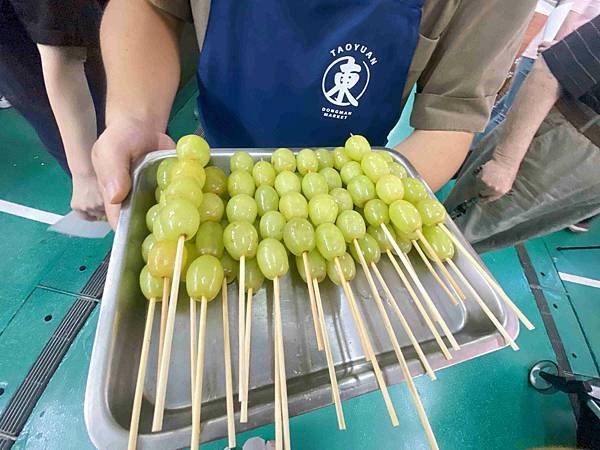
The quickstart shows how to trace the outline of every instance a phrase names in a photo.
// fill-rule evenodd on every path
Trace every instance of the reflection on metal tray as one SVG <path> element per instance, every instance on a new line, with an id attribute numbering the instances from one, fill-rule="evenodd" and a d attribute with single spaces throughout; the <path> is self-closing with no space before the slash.
<path id="1" fill-rule="evenodd" d="M 154 201 L 156 167 L 161 160 L 174 155 L 174 151 L 161 151 L 147 155 L 134 170 L 132 193 L 123 205 L 113 248 L 89 372 L 85 404 L 85 417 L 91 439 L 100 449 L 126 448 L 131 410 L 147 305 L 138 287 L 138 275 L 143 263 L 140 252 L 141 243 L 147 234 L 144 215 Z M 296 415 L 332 404 L 325 354 L 317 351 L 306 286 L 294 271 L 281 282 L 281 299 L 290 415 Z M 449 366 L 504 347 L 505 342 L 475 302 L 467 296 L 466 302 L 454 307 L 422 264 L 411 256 L 418 274 L 462 348 L 452 352 L 454 359 L 446 360 L 389 263 L 382 258 L 380 267 L 434 370 Z M 155 320 L 140 425 L 139 448 L 148 449 L 182 448 L 190 444 L 191 420 L 188 302 L 180 299 L 176 321 L 163 432 L 150 433 L 156 379 L 158 328 L 159 320 Z M 325 313 L 342 400 L 378 389 L 370 364 L 365 363 L 347 302 L 342 299 L 342 291 L 328 281 L 321 286 Z M 272 292 L 270 282 L 253 299 L 249 421 L 239 425 L 239 408 L 236 412 L 236 431 L 240 432 L 271 422 L 273 413 Z M 209 303 L 207 322 L 206 370 L 202 412 L 202 440 L 209 441 L 226 436 L 226 411 L 220 302 Z M 359 269 L 353 285 L 387 383 L 400 383 L 403 377 L 375 304 L 371 299 L 367 282 Z M 516 317 L 499 299 L 464 256 L 456 254 L 456 263 L 512 337 L 516 338 L 519 328 Z M 394 315 L 389 314 L 413 376 L 422 375 L 423 369 L 406 335 Z M 237 285 L 229 286 L 230 331 L 232 338 L 232 358 L 234 381 L 237 376 L 237 302 Z M 212 149 L 212 163 L 227 170 L 233 149 Z M 271 149 L 252 149 L 248 152 L 256 159 L 270 159 Z M 411 165 L 398 154 L 390 151 L 393 157 L 405 166 L 410 175 L 418 177 Z M 459 232 L 448 218 L 446 224 L 454 233 Z M 443 373 L 436 382 L 444 383 Z M 185 289 L 181 289 L 181 298 L 185 297 Z"/>

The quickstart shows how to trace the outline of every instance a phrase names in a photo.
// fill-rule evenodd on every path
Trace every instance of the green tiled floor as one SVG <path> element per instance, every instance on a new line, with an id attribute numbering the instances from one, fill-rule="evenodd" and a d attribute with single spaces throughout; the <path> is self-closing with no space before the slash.
<path id="1" fill-rule="evenodd" d="M 574 443 L 574 420 L 570 404 L 564 395 L 542 396 L 527 385 L 527 374 L 530 366 L 540 359 L 556 359 L 514 248 L 485 255 L 485 261 L 509 294 L 537 326 L 531 333 L 522 328 L 518 341 L 520 352 L 505 349 L 439 372 L 439 380 L 433 383 L 422 377 L 416 381 L 441 449 L 503 449 Z M 110 237 L 100 241 L 73 239 L 47 232 L 44 225 L 0 213 L 0 228 L 9 239 L 0 241 L 0 273 L 10 273 L 10 282 L 0 285 L 0 386 L 0 409 L 6 404 L 14 387 L 24 375 L 56 322 L 93 271 L 110 247 Z M 598 355 L 598 295 L 596 291 L 562 284 L 555 269 L 599 279 L 592 266 L 600 267 L 600 256 L 597 251 L 581 258 L 586 267 L 579 267 L 577 256 L 556 251 L 556 246 L 599 244 L 600 226 L 594 232 L 586 237 L 560 233 L 528 245 L 540 282 L 551 306 L 556 303 L 553 314 L 568 352 L 577 354 L 570 361 L 583 370 L 597 370 L 593 356 Z M 294 449 L 405 449 L 428 448 L 405 385 L 390 388 L 393 400 L 400 414 L 400 426 L 395 429 L 388 424 L 379 392 L 344 401 L 348 431 L 336 432 L 334 408 L 330 407 L 291 419 L 291 426 Z M 93 448 L 85 430 L 83 407 L 88 365 L 98 313 L 97 308 L 73 344 L 38 403 L 14 447 L 20 449 L 78 449 Z M 3 145 L 1 171 L 14 166 L 0 181 L 0 198 L 61 214 L 68 211 L 69 189 L 68 179 L 43 151 L 29 128 L 14 111 L 0 111 L 0 141 Z M 178 100 L 179 107 L 172 117 L 170 129 L 175 137 L 193 130 L 195 123 L 193 116 L 194 100 L 188 96 Z M 274 437 L 272 425 L 239 436 L 240 443 L 250 436 Z M 211 450 L 223 449 L 226 442 L 220 441 L 202 447 Z M 39 285 L 68 293 L 62 294 L 35 287 Z M 54 316 L 50 323 L 42 320 L 50 313 Z"/>

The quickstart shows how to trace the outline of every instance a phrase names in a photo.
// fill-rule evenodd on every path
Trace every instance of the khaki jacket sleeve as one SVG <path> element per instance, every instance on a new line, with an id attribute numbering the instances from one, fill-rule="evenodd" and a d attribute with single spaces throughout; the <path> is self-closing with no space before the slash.
<path id="1" fill-rule="evenodd" d="M 536 0 L 462 0 L 455 9 L 447 26 L 436 35 L 428 36 L 421 34 L 419 45 L 426 43 L 430 56 L 417 81 L 417 91 L 411 117 L 411 124 L 414 128 L 424 130 L 444 130 L 478 132 L 484 130 L 496 96 L 507 75 L 535 7 Z"/>
<path id="2" fill-rule="evenodd" d="M 193 20 L 190 0 L 148 0 L 151 4 L 155 6 L 159 9 L 166 12 L 179 19 L 186 22 L 192 22 Z"/>

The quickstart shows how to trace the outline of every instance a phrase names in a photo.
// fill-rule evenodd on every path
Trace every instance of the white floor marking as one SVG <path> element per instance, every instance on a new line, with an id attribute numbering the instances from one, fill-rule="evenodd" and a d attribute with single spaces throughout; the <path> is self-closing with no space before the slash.
<path id="1" fill-rule="evenodd" d="M 596 288 L 600 288 L 600 280 L 584 277 L 567 273 L 559 272 L 559 276 L 561 280 Z"/>
<path id="2" fill-rule="evenodd" d="M 35 221 L 52 225 L 62 218 L 64 216 L 29 207 L 0 199 L 0 211 L 5 213 Z"/>

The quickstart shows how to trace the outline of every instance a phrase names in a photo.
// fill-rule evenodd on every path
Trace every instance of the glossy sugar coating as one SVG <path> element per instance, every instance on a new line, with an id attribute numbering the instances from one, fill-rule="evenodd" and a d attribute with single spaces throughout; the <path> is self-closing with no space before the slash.
<path id="1" fill-rule="evenodd" d="M 201 255 L 192 262 L 187 271 L 186 278 L 186 287 L 189 297 L 198 300 L 204 298 L 209 301 L 213 300 L 217 296 L 221 289 L 224 277 L 224 272 L 219 259 L 211 255 Z"/>
<path id="2" fill-rule="evenodd" d="M 285 248 L 282 243 L 274 239 L 268 238 L 261 241 L 258 247 L 256 258 L 261 271 L 266 278 L 270 280 L 284 276 L 289 270 L 288 256 Z"/>
<path id="3" fill-rule="evenodd" d="M 343 147 L 336 147 L 333 152 L 334 166 L 335 170 L 341 171 L 342 167 L 348 162 L 352 160 L 346 155 L 345 148 Z"/>
<path id="4" fill-rule="evenodd" d="M 351 159 L 355 161 L 361 162 L 364 156 L 371 152 L 371 147 L 367 139 L 360 135 L 353 135 L 347 139 L 344 146 L 346 155 Z"/>
<path id="5" fill-rule="evenodd" d="M 429 195 L 424 185 L 418 179 L 411 177 L 407 177 L 402 179 L 404 187 L 404 195 L 403 199 L 415 205 L 422 200 L 428 199 Z"/>
<path id="6" fill-rule="evenodd" d="M 443 261 L 447 259 L 453 259 L 455 251 L 453 241 L 437 226 L 423 226 L 423 234 L 434 250 L 439 258 Z M 430 254 L 426 251 L 429 257 L 432 259 Z"/>
<path id="7" fill-rule="evenodd" d="M 363 175 L 362 169 L 359 162 L 351 160 L 344 164 L 340 171 L 340 176 L 344 185 L 348 185 L 351 180 L 358 176 Z"/>
<path id="8" fill-rule="evenodd" d="M 316 172 L 310 172 L 305 175 L 302 180 L 301 185 L 302 192 L 308 201 L 315 196 L 321 194 L 327 194 L 329 191 L 329 186 L 326 179 L 320 174 Z"/>
<path id="9" fill-rule="evenodd" d="M 232 197 L 239 194 L 246 194 L 250 196 L 253 196 L 255 192 L 255 183 L 251 173 L 244 170 L 234 170 L 229 176 L 227 180 L 227 187 L 229 195 Z"/>
<path id="10" fill-rule="evenodd" d="M 397 200 L 402 200 L 404 195 L 404 186 L 402 179 L 393 174 L 388 174 L 381 177 L 376 184 L 376 193 L 378 197 L 388 205 Z"/>
<path id="11" fill-rule="evenodd" d="M 141 250 L 142 257 L 145 263 L 147 263 L 148 259 L 148 255 L 150 250 L 157 241 L 155 235 L 151 233 L 146 237 L 142 243 Z"/>
<path id="12" fill-rule="evenodd" d="M 445 209 L 443 205 L 436 199 L 432 198 L 427 198 L 429 199 L 422 200 L 415 205 L 421 216 L 424 225 L 431 226 L 439 224 L 444 222 L 447 214 Z"/>
<path id="13" fill-rule="evenodd" d="M 286 224 L 286 221 L 283 215 L 278 211 L 269 211 L 261 217 L 259 224 L 259 229 L 261 239 L 272 238 L 278 240 L 282 240 L 283 236 L 284 228 Z"/>
<path id="14" fill-rule="evenodd" d="M 327 265 L 326 261 L 320 254 L 317 249 L 314 249 L 307 254 L 308 262 L 310 269 L 311 278 L 316 279 L 319 283 L 325 280 L 327 276 Z M 303 281 L 307 282 L 304 269 L 304 264 L 303 255 L 295 256 L 296 267 L 299 274 Z"/>
<path id="15" fill-rule="evenodd" d="M 253 159 L 248 152 L 244 151 L 239 151 L 234 153 L 230 159 L 230 172 L 233 172 L 239 170 L 251 173 L 254 165 Z"/>
<path id="16" fill-rule="evenodd" d="M 330 194 L 320 194 L 315 196 L 309 201 L 308 208 L 309 217 L 313 225 L 317 226 L 323 223 L 334 223 L 338 214 L 338 206 L 336 201 Z"/>
<path id="17" fill-rule="evenodd" d="M 206 174 L 204 169 L 200 162 L 193 160 L 178 160 L 174 162 L 171 168 L 170 183 L 179 178 L 188 177 L 193 178 L 197 182 L 202 190 L 206 180 Z"/>
<path id="18" fill-rule="evenodd" d="M 381 177 L 390 173 L 390 169 L 386 160 L 379 152 L 371 152 L 366 154 L 361 161 L 361 167 L 364 174 L 370 178 L 373 183 L 376 183 Z"/>
<path id="19" fill-rule="evenodd" d="M 308 218 L 308 204 L 306 198 L 301 194 L 297 192 L 291 192 L 284 195 L 280 198 L 279 205 L 279 210 L 284 216 L 287 221 L 288 221 L 295 217 L 304 218 Z"/>
<path id="20" fill-rule="evenodd" d="M 305 148 L 298 153 L 296 157 L 296 167 L 299 174 L 304 175 L 310 172 L 317 172 L 319 168 L 319 163 L 315 153 L 313 150 Z"/>
<path id="21" fill-rule="evenodd" d="M 343 275 L 346 281 L 350 281 L 354 279 L 356 275 L 356 267 L 351 255 L 345 252 L 339 257 L 339 261 Z M 341 285 L 341 282 L 336 269 L 335 260 L 328 260 L 326 266 L 328 276 L 331 281 L 338 286 Z"/>
<path id="22" fill-rule="evenodd" d="M 227 177 L 223 170 L 216 166 L 209 166 L 204 169 L 205 171 L 205 181 L 203 189 L 203 192 L 207 192 L 213 193 L 221 197 L 225 196 L 227 193 Z"/>
<path id="23" fill-rule="evenodd" d="M 181 137 L 178 141 L 176 147 L 176 153 L 178 158 L 184 160 L 194 160 L 199 162 L 203 167 L 207 165 L 210 159 L 210 149 L 208 144 L 201 136 L 191 134 Z"/>
<path id="24" fill-rule="evenodd" d="M 177 242 L 168 240 L 170 241 L 158 241 L 153 245 L 148 254 L 148 269 L 153 276 L 160 278 L 172 278 L 176 254 Z M 187 259 L 187 251 L 184 246 L 182 262 L 182 269 L 185 267 Z"/>
<path id="25" fill-rule="evenodd" d="M 141 290 L 145 298 L 149 300 L 153 298 L 158 301 L 162 300 L 163 283 L 163 279 L 153 276 L 146 265 L 141 270 L 139 279 L 140 285 Z"/>
<path id="26" fill-rule="evenodd" d="M 254 197 L 257 207 L 258 216 L 262 216 L 269 211 L 277 211 L 279 207 L 279 196 L 274 188 L 266 185 L 258 186 L 255 192 Z"/>
<path id="27" fill-rule="evenodd" d="M 195 242 L 195 247 L 200 255 L 209 254 L 219 258 L 223 256 L 224 251 L 223 232 L 223 228 L 221 224 L 217 222 L 205 222 L 200 225 Z"/>
<path id="28" fill-rule="evenodd" d="M 354 204 L 359 207 L 362 208 L 366 202 L 376 197 L 375 186 L 371 180 L 366 176 L 364 175 L 360 175 L 355 177 L 348 183 L 347 188 L 348 191 L 352 197 Z"/>
<path id="29" fill-rule="evenodd" d="M 286 148 L 279 148 L 272 153 L 271 159 L 271 163 L 278 174 L 283 171 L 287 171 L 294 172 L 296 169 L 296 158 L 294 154 L 290 149 Z"/>
<path id="30" fill-rule="evenodd" d="M 390 169 L 390 173 L 396 176 L 401 179 L 408 177 L 408 173 L 405 167 L 401 164 L 395 161 L 393 161 L 388 163 Z"/>
<path id="31" fill-rule="evenodd" d="M 156 174 L 156 179 L 158 187 L 162 189 L 167 186 L 171 179 L 171 170 L 174 163 L 178 160 L 175 158 L 167 158 L 162 160 L 158 166 Z"/>
<path id="32" fill-rule="evenodd" d="M 274 183 L 274 187 L 278 195 L 281 197 L 286 194 L 292 192 L 301 192 L 301 182 L 297 175 L 290 171 L 283 171 L 278 173 Z"/>
<path id="33" fill-rule="evenodd" d="M 226 211 L 227 219 L 230 223 L 240 221 L 252 223 L 255 221 L 258 213 L 257 204 L 252 196 L 245 194 L 239 194 L 234 196 L 227 202 Z"/>
<path id="34" fill-rule="evenodd" d="M 378 263 L 380 259 L 381 255 L 380 247 L 378 243 L 374 237 L 369 234 L 365 234 L 362 238 L 358 239 L 357 241 L 365 259 L 367 264 L 374 263 Z M 353 258 L 357 261 L 360 261 L 354 245 L 350 245 L 349 247 Z"/>
<path id="35" fill-rule="evenodd" d="M 283 231 L 283 241 L 290 252 L 296 256 L 300 255 L 305 252 L 309 252 L 315 248 L 315 234 L 314 229 L 308 220 L 300 218 L 294 218 L 289 221 L 286 224 Z"/>
<path id="36" fill-rule="evenodd" d="M 346 250 L 346 243 L 343 235 L 339 228 L 334 225 L 329 223 L 325 223 L 317 227 L 315 231 L 316 246 L 322 256 L 327 260 L 332 260 L 344 254 Z"/>
<path id="37" fill-rule="evenodd" d="M 258 161 L 252 169 L 252 175 L 254 179 L 256 187 L 264 185 L 273 186 L 275 181 L 276 173 L 271 163 L 264 161 Z"/>
<path id="38" fill-rule="evenodd" d="M 388 205 L 379 199 L 371 199 L 364 205 L 363 214 L 367 222 L 371 225 L 375 226 L 379 226 L 382 224 L 388 224 L 390 220 L 389 215 Z"/>
<path id="39" fill-rule="evenodd" d="M 188 200 L 197 208 L 202 204 L 203 196 L 202 187 L 198 184 L 194 178 L 187 176 L 183 176 L 181 177 L 174 177 L 167 187 L 163 191 L 161 198 L 161 203 L 164 204 L 175 198 L 183 198 Z"/>
<path id="40" fill-rule="evenodd" d="M 418 211 L 414 205 L 405 200 L 398 200 L 389 205 L 389 212 L 390 218 L 397 231 L 404 235 L 411 236 L 422 227 L 422 221 Z"/>
<path id="41" fill-rule="evenodd" d="M 162 228 L 162 232 L 165 238 L 171 240 L 176 241 L 181 235 L 185 236 L 186 240 L 193 238 L 197 231 L 200 222 L 199 213 L 196 207 L 188 200 L 180 198 L 174 198 L 162 207 L 158 218 Z"/>
<path id="42" fill-rule="evenodd" d="M 151 207 L 148 210 L 146 214 L 146 225 L 148 229 L 152 234 L 153 230 L 154 223 L 159 214 L 159 212 L 161 205 L 157 204 L 156 204 Z"/>
<path id="43" fill-rule="evenodd" d="M 209 192 L 205 192 L 203 196 L 202 202 L 199 207 L 200 221 L 203 222 L 209 221 L 212 222 L 219 222 L 222 220 L 225 208 L 224 202 L 217 194 Z"/>
<path id="44" fill-rule="evenodd" d="M 366 232 L 366 225 L 362 216 L 356 210 L 347 210 L 340 213 L 336 221 L 336 225 L 341 232 L 346 242 L 351 242 L 355 239 L 361 238 Z"/>
<path id="45" fill-rule="evenodd" d="M 254 226 L 247 222 L 234 222 L 229 224 L 228 224 L 223 233 L 223 239 L 225 248 L 231 257 L 238 260 L 243 256 L 247 258 L 253 258 L 256 254 L 258 243 L 258 234 Z"/>

